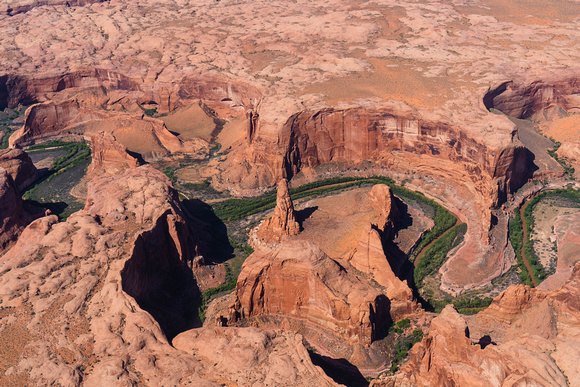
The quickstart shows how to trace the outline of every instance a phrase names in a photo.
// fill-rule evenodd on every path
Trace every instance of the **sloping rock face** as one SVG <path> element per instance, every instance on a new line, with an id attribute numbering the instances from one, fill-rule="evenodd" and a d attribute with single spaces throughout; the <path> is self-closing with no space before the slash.
<path id="1" fill-rule="evenodd" d="M 92 154 L 92 162 L 87 172 L 89 174 L 97 175 L 102 174 L 116 174 L 128 169 L 138 167 L 139 163 L 137 159 L 127 153 L 127 148 L 118 142 L 113 135 L 103 132 L 91 136 Z"/>
<path id="2" fill-rule="evenodd" d="M 15 241 L 31 219 L 31 218 L 24 210 L 22 204 L 22 200 L 15 185 L 11 175 L 4 168 L 0 167 L 0 252 L 11 243 Z"/>
<path id="3" fill-rule="evenodd" d="M 191 323 L 188 313 L 193 308 L 197 309 L 194 277 L 185 262 L 194 246 L 187 242 L 187 231 L 169 180 L 160 172 L 145 165 L 114 176 L 103 176 L 91 181 L 86 209 L 71 215 L 66 222 L 59 222 L 56 216 L 44 217 L 33 222 L 23 231 L 18 241 L 0 260 L 0 325 L 4 327 L 0 333 L 1 362 L 0 367 L 0 385 L 58 384 L 65 385 L 175 385 L 186 384 L 210 386 L 254 380 L 261 374 L 265 379 L 287 374 L 297 385 L 328 385 L 328 378 L 309 362 L 298 337 L 265 332 L 262 338 L 268 350 L 282 349 L 295 352 L 290 358 L 300 364 L 270 356 L 272 370 L 262 369 L 256 374 L 235 367 L 248 365 L 241 361 L 224 370 L 224 366 L 216 366 L 222 357 L 221 352 L 200 351 L 199 356 L 172 347 L 167 339 Z M 191 334 L 185 341 L 187 345 L 200 348 L 221 340 L 220 345 L 212 348 L 240 353 L 247 351 L 249 341 L 261 335 L 224 330 Z M 231 340 L 227 345 L 223 340 L 224 336 Z M 206 368 L 206 360 L 213 365 Z"/>
<path id="4" fill-rule="evenodd" d="M 63 136 L 70 139 L 81 138 L 90 139 L 91 135 L 104 131 L 112 134 L 129 149 L 147 158 L 154 158 L 173 153 L 206 154 L 208 146 L 205 141 L 198 139 L 191 139 L 184 142 L 167 130 L 162 121 L 144 116 L 142 110 L 133 102 L 116 93 L 108 92 L 104 87 L 96 87 L 87 89 L 69 98 L 58 98 L 54 100 L 33 105 L 26 112 L 24 126 L 10 136 L 10 146 L 22 146 L 31 144 L 39 140 L 57 136 Z"/>
<path id="5" fill-rule="evenodd" d="M 297 235 L 300 230 L 300 226 L 297 221 L 292 201 L 289 192 L 287 179 L 283 179 L 278 183 L 277 192 L 276 207 L 275 207 L 273 216 L 262 223 L 257 231 L 257 237 L 261 240 L 267 242 L 279 242 L 282 237 L 286 236 Z"/>
<path id="6" fill-rule="evenodd" d="M 5 169 L 11 176 L 19 191 L 21 192 L 35 180 L 37 170 L 27 153 L 20 149 L 7 148 L 9 149 L 0 150 L 0 167 Z"/>
<path id="7" fill-rule="evenodd" d="M 245 261 L 236 286 L 236 307 L 239 318 L 246 319 L 262 316 L 281 316 L 318 327 L 353 344 L 369 344 L 384 333 L 390 321 L 389 312 L 389 301 L 385 295 L 376 290 L 362 279 L 348 272 L 334 260 L 325 255 L 315 244 L 307 241 L 288 241 L 271 249 L 263 247 L 259 248 Z"/>
<path id="8" fill-rule="evenodd" d="M 229 328 L 207 327 L 182 333 L 175 338 L 172 343 L 174 347 L 191 355 L 205 365 L 204 369 L 200 371 L 200 376 L 218 380 L 232 380 L 244 385 L 252 385 L 256 384 L 282 386 L 336 386 L 334 382 L 313 365 L 306 349 L 302 343 L 302 336 L 290 332 L 263 330 L 252 328 Z"/>

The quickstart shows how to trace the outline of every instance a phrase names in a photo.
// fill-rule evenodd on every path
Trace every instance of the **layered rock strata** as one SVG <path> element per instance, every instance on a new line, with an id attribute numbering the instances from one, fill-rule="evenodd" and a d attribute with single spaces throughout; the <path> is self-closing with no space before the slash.
<path id="1" fill-rule="evenodd" d="M 305 241 L 289 240 L 273 248 L 260 247 L 245 261 L 237 282 L 235 307 L 238 318 L 247 319 L 262 316 L 279 316 L 317 327 L 352 344 L 369 344 L 384 333 L 390 322 L 388 298 L 365 281 L 348 271 L 336 261 L 330 258 L 313 243 Z"/>
<path id="2" fill-rule="evenodd" d="M 37 170 L 27 153 L 20 149 L 8 148 L 9 149 L 0 150 L 0 167 L 5 169 L 12 178 L 18 190 L 21 192 L 35 180 L 36 176 Z"/>
<path id="3" fill-rule="evenodd" d="M 138 160 L 134 157 L 127 153 L 127 148 L 115 140 L 115 137 L 108 133 L 102 132 L 95 135 L 91 136 L 92 158 L 92 162 L 87 171 L 88 175 L 111 174 L 116 174 L 128 169 L 139 166 Z"/>
<path id="4" fill-rule="evenodd" d="M 293 203 L 289 192 L 287 179 L 283 179 L 278 183 L 277 190 L 276 205 L 273 216 L 261 223 L 256 233 L 257 238 L 261 241 L 266 242 L 279 242 L 285 236 L 297 235 L 300 230 L 300 226 L 296 219 Z"/>

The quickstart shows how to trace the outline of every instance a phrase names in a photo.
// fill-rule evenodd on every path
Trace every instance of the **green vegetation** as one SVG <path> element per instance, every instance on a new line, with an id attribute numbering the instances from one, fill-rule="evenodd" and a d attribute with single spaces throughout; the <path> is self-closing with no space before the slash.
<path id="1" fill-rule="evenodd" d="M 414 272 L 414 277 L 415 285 L 420 288 L 425 277 L 436 272 L 445 261 L 449 251 L 461 243 L 467 230 L 467 226 L 464 222 L 455 226 L 433 243 L 424 253 L 422 257 L 416 266 Z"/>
<path id="2" fill-rule="evenodd" d="M 171 180 L 172 184 L 175 184 L 177 181 L 177 177 L 175 174 L 175 170 L 176 172 L 177 168 L 165 167 L 162 172 Z"/>
<path id="3" fill-rule="evenodd" d="M 13 133 L 10 129 L 9 126 L 4 123 L 2 125 L 2 129 L 4 133 L 2 137 L 0 139 L 0 149 L 4 149 L 8 148 L 10 135 Z"/>
<path id="4" fill-rule="evenodd" d="M 575 169 L 567 164 L 566 161 L 558 157 L 557 152 L 561 145 L 561 143 L 552 139 L 551 139 L 554 143 L 554 147 L 553 149 L 548 151 L 549 155 L 557 161 L 564 169 L 569 178 L 574 179 L 574 177 Z"/>
<path id="5" fill-rule="evenodd" d="M 536 196 L 529 202 L 524 211 L 524 215 L 526 226 L 526 238 L 524 242 L 524 253 L 532 270 L 532 274 L 535 279 L 537 284 L 539 284 L 549 275 L 544 268 L 536 255 L 531 237 L 535 222 L 533 216 L 533 210 L 542 197 L 546 197 L 545 193 Z"/>
<path id="6" fill-rule="evenodd" d="M 517 265 L 520 270 L 519 277 L 521 282 L 529 286 L 533 286 L 532 282 L 527 269 L 523 261 L 523 258 L 521 254 L 523 242 L 523 233 L 522 222 L 519 209 L 516 209 L 514 217 L 510 219 L 509 223 L 508 234 L 509 239 L 515 252 L 517 261 Z"/>
<path id="7" fill-rule="evenodd" d="M 35 145 L 29 148 L 28 153 L 45 152 L 49 149 L 52 150 L 64 150 L 66 153 L 53 162 L 53 164 L 48 171 L 48 174 L 38 181 L 24 193 L 23 198 L 28 201 L 37 202 L 38 205 L 51 208 L 52 211 L 64 219 L 71 213 L 71 209 L 65 212 L 66 204 L 62 203 L 58 206 L 56 198 L 60 198 L 61 194 L 67 196 L 69 192 L 61 192 L 64 186 L 70 183 L 67 178 L 62 181 L 60 176 L 64 173 L 76 167 L 84 169 L 88 164 L 90 157 L 90 148 L 84 143 L 70 143 L 59 141 L 51 141 L 50 143 Z M 52 197 L 47 202 L 41 198 L 46 195 L 47 190 Z M 60 179 L 58 182 L 54 182 L 55 179 Z M 40 195 L 39 191 L 46 192 Z M 47 187 L 52 187 L 54 184 L 53 188 L 47 189 Z"/>
<path id="8" fill-rule="evenodd" d="M 149 109 L 144 109 L 144 114 L 149 117 L 153 117 L 156 113 L 157 115 L 157 108 L 153 108 Z"/>
<path id="9" fill-rule="evenodd" d="M 433 306 L 435 312 L 440 313 L 446 305 L 453 304 L 460 314 L 469 315 L 475 314 L 488 307 L 491 303 L 493 299 L 490 296 L 485 298 L 445 298 L 441 300 L 437 300 L 431 299 L 428 300 L 429 304 Z"/>
<path id="10" fill-rule="evenodd" d="M 397 371 L 400 365 L 407 357 L 409 352 L 414 345 L 422 340 L 423 336 L 423 333 L 421 329 L 414 329 L 411 333 L 407 335 L 399 336 L 393 350 L 393 355 L 390 370 L 393 373 Z M 396 324 L 398 327 L 399 323 Z"/>
<path id="11" fill-rule="evenodd" d="M 202 322 L 205 318 L 205 314 L 209 301 L 215 296 L 221 293 L 229 292 L 234 290 L 236 285 L 237 280 L 237 276 L 233 272 L 230 266 L 226 263 L 224 263 L 226 281 L 218 287 L 211 288 L 202 293 L 201 298 L 201 305 L 199 309 L 199 316 Z"/>

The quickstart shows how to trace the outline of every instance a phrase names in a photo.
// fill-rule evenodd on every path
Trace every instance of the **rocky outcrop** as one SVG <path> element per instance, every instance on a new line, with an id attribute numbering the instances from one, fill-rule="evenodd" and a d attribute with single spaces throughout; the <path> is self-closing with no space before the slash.
<path id="1" fill-rule="evenodd" d="M 63 223 L 54 215 L 35 220 L 23 231 L 18 241 L 0 260 L 0 301 L 3 307 L 0 322 L 6 328 L 0 332 L 1 368 L 0 385 L 29 384 L 98 385 L 102 384 L 211 385 L 253 382 L 262 377 L 268 380 L 290 377 L 296 384 L 313 385 L 331 384 L 321 370 L 313 366 L 298 335 L 258 331 L 214 330 L 193 331 L 176 339 L 178 350 L 170 344 L 169 338 L 195 324 L 197 314 L 196 289 L 191 270 L 185 263 L 194 247 L 188 237 L 175 192 L 164 175 L 147 165 L 114 175 L 100 176 L 89 184 L 86 210 L 73 214 Z M 268 365 L 247 373 L 254 356 Z M 236 362 L 223 363 L 222 353 L 235 354 Z M 219 352 L 210 353 L 208 343 Z M 278 355 L 278 349 L 289 355 Z M 263 346 L 256 345 L 256 340 L 261 340 Z"/>
<path id="2" fill-rule="evenodd" d="M 130 150 L 141 155 L 146 158 L 153 158 L 173 153 L 190 153 L 194 154 L 207 152 L 208 145 L 204 141 L 195 139 L 184 142 L 168 131 L 162 121 L 144 116 L 141 111 L 131 113 L 107 110 L 111 103 L 117 104 L 116 100 L 111 101 L 111 97 L 103 88 L 92 88 L 62 101 L 50 101 L 31 106 L 26 112 L 24 126 L 10 136 L 10 146 L 19 146 L 28 145 L 40 140 L 56 136 L 72 139 L 82 138 L 89 140 L 92 135 L 102 132 L 111 133 Z"/>
<path id="3" fill-rule="evenodd" d="M 23 209 L 21 197 L 11 175 L 4 168 L 0 167 L 0 252 L 10 244 L 16 241 L 22 231 L 30 221 L 31 217 Z"/>
<path id="4" fill-rule="evenodd" d="M 88 169 L 87 173 L 92 175 L 105 174 L 116 174 L 128 169 L 139 166 L 138 160 L 134 157 L 127 153 L 127 148 L 115 140 L 115 137 L 108 133 L 102 132 L 91 136 L 92 156 L 92 162 Z"/>
<path id="5" fill-rule="evenodd" d="M 388 298 L 359 277 L 347 271 L 336 261 L 325 255 L 315 244 L 306 241 L 288 240 L 274 248 L 259 247 L 244 263 L 236 285 L 236 305 L 237 316 L 242 319 L 250 319 L 263 316 L 276 316 L 319 328 L 352 344 L 368 344 L 383 335 L 390 322 Z"/>
<path id="6" fill-rule="evenodd" d="M 577 364 L 570 360 L 579 355 L 580 313 L 580 264 L 576 264 L 570 278 L 560 289 L 547 292 L 521 285 L 512 286 L 498 296 L 487 309 L 474 316 L 466 318 L 459 315 L 451 305 L 446 306 L 439 316 L 432 320 L 428 335 L 412 349 L 409 361 L 396 376 L 378 378 L 371 386 L 390 386 L 407 385 L 422 386 L 445 385 L 453 386 L 526 385 L 544 385 L 557 386 L 576 385 L 580 380 Z"/>
<path id="7" fill-rule="evenodd" d="M 278 242 L 285 236 L 297 235 L 300 230 L 300 226 L 297 221 L 292 201 L 288 187 L 288 183 L 286 179 L 282 179 L 278 184 L 277 191 L 276 205 L 273 216 L 261 223 L 256 233 L 257 237 L 264 242 Z"/>
<path id="8" fill-rule="evenodd" d="M 250 327 L 246 328 L 229 328 L 207 327 L 182 333 L 175 338 L 172 343 L 174 347 L 189 354 L 197 359 L 206 366 L 203 375 L 210 379 L 217 380 L 237 380 L 249 385 L 261 384 L 266 385 L 332 386 L 337 385 L 318 368 L 314 366 L 307 351 L 302 342 L 302 336 L 289 332 L 266 330 L 262 330 Z"/>
<path id="9" fill-rule="evenodd" d="M 351 255 L 348 262 L 358 270 L 369 275 L 372 279 L 385 288 L 385 293 L 391 303 L 391 316 L 394 321 L 397 321 L 412 313 L 418 309 L 418 305 L 414 301 L 412 291 L 405 281 L 401 281 L 394 273 L 384 252 L 380 234 L 370 223 L 361 233 L 360 241 L 353 255 Z"/>
<path id="10" fill-rule="evenodd" d="M 554 348 L 553 344 L 546 340 L 538 337 L 523 336 L 519 339 L 500 345 L 474 344 L 470 338 L 469 329 L 465 321 L 449 304 L 431 323 L 429 334 L 421 343 L 415 346 L 411 352 L 409 363 L 403 367 L 400 374 L 388 381 L 376 382 L 372 386 L 414 385 L 419 386 L 479 386 L 533 384 L 542 385 L 565 386 L 567 380 L 549 354 Z"/>
<path id="11" fill-rule="evenodd" d="M 561 107 L 565 110 L 580 108 L 580 99 L 578 96 L 580 92 L 580 80 L 576 75 L 554 79 L 548 78 L 527 83 L 510 81 L 504 82 L 488 90 L 483 99 L 485 106 L 489 109 L 497 109 L 510 116 L 523 119 L 528 118 L 534 114 L 546 109 L 553 107 Z"/>
<path id="12" fill-rule="evenodd" d="M 27 153 L 20 149 L 8 148 L 9 149 L 0 150 L 0 167 L 5 169 L 12 178 L 19 192 L 23 192 L 25 188 L 29 186 L 35 179 L 37 170 Z"/>

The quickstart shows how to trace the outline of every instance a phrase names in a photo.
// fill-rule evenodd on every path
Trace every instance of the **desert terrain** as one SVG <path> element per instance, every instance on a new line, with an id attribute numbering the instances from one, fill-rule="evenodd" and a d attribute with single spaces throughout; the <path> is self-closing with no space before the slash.
<path id="1" fill-rule="evenodd" d="M 0 385 L 345 385 L 349 386 L 522 385 L 577 385 L 580 375 L 572 359 L 578 357 L 580 252 L 580 2 L 572 1 L 439 0 L 435 1 L 348 0 L 320 3 L 304 1 L 188 0 L 127 1 L 0 0 Z"/>

